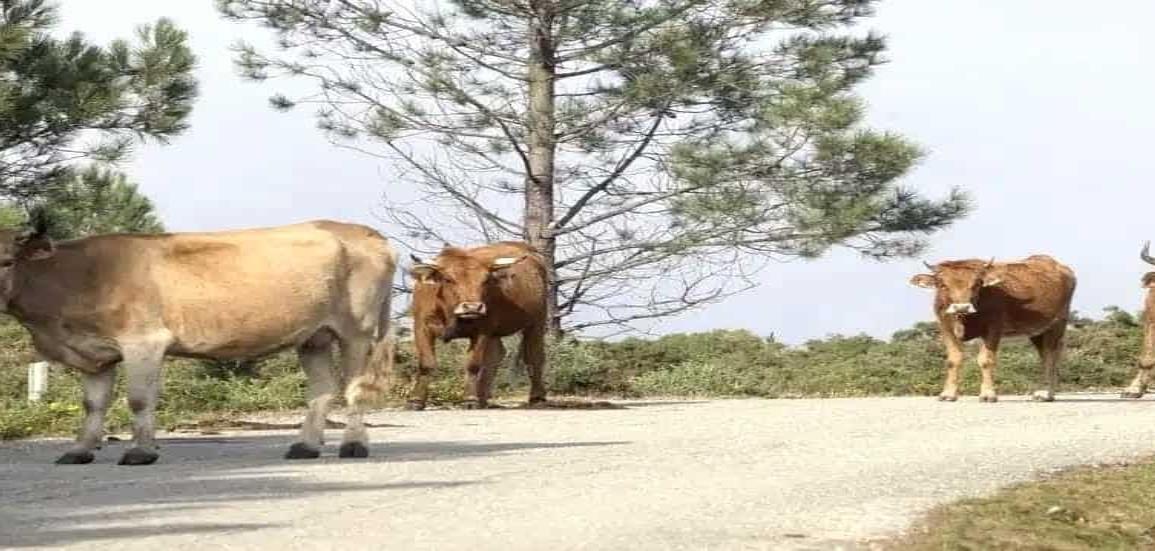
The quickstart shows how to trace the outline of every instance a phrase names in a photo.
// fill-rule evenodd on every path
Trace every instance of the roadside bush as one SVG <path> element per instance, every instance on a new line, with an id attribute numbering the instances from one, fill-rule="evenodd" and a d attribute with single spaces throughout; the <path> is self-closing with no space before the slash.
<path id="1" fill-rule="evenodd" d="M 867 336 L 828 336 L 793 348 L 741 329 L 670 335 L 655 339 L 628 338 L 617 342 L 568 340 L 548 343 L 549 366 L 545 375 L 551 394 L 584 396 L 813 397 L 935 395 L 941 390 L 945 352 L 933 324 L 921 322 L 885 341 Z M 166 428 L 199 415 L 225 415 L 264 410 L 286 410 L 304 407 L 304 376 L 293 353 L 287 352 L 241 365 L 175 360 L 166 366 L 157 424 Z M 78 375 L 59 367 L 52 367 L 49 392 L 40 403 L 26 404 L 26 365 L 36 359 L 25 331 L 13 322 L 0 323 L 0 438 L 14 438 L 37 434 L 58 434 L 74 432 L 81 415 L 81 392 Z M 1135 317 L 1112 307 L 1104 320 L 1081 319 L 1068 331 L 1066 353 L 1060 367 L 1060 390 L 1118 389 L 1131 379 L 1143 332 Z M 1023 394 L 1036 389 L 1042 374 L 1034 347 L 1026 339 L 1008 339 L 1003 342 L 995 378 L 1000 394 Z M 459 341 L 438 345 L 438 365 L 430 381 L 430 403 L 455 403 L 464 398 L 466 343 Z M 528 383 L 523 366 L 514 365 L 518 341 L 506 338 L 507 359 L 495 379 L 495 394 L 522 400 Z M 415 368 L 411 341 L 399 345 L 396 369 L 392 375 L 388 403 L 397 404 L 406 397 Z M 978 394 L 977 343 L 970 343 L 963 370 L 962 393 Z M 130 420 L 120 388 L 108 422 L 114 431 L 127 427 Z"/>

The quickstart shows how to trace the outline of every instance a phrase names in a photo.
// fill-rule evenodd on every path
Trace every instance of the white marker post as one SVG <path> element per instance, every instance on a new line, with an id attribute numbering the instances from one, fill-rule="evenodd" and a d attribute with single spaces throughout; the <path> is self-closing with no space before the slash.
<path id="1" fill-rule="evenodd" d="M 28 402 L 38 402 L 47 390 L 48 386 L 49 362 L 34 362 L 28 366 Z"/>

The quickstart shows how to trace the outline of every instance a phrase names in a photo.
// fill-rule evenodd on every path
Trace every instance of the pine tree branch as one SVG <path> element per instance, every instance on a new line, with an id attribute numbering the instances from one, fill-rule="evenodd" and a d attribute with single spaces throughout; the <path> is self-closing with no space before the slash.
<path id="1" fill-rule="evenodd" d="M 650 144 L 655 134 L 663 121 L 663 117 L 660 114 L 654 117 L 653 123 L 641 141 L 627 156 L 622 159 L 608 176 L 581 196 L 554 225 L 553 231 L 565 229 L 566 225 L 583 210 L 590 201 L 614 182 L 637 160 Z"/>

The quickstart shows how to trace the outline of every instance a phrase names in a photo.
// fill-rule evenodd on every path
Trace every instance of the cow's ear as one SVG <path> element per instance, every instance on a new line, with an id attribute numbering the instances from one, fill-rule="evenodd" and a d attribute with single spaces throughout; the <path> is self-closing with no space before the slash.
<path id="1" fill-rule="evenodd" d="M 22 233 L 17 239 L 18 253 L 18 257 L 23 260 L 39 260 L 51 257 L 55 254 L 55 246 L 52 240 L 48 236 L 44 228 L 38 225 L 35 229 L 29 230 Z"/>
<path id="2" fill-rule="evenodd" d="M 1142 287 L 1150 289 L 1155 289 L 1155 272 L 1147 272 L 1142 278 Z"/>
<path id="3" fill-rule="evenodd" d="M 491 264 L 489 268 L 491 272 L 500 271 L 508 268 L 516 264 L 527 257 L 529 255 L 522 255 L 518 257 L 500 257 L 495 259 Z"/>
<path id="4" fill-rule="evenodd" d="M 429 264 L 421 263 L 413 266 L 410 271 L 411 276 L 419 283 L 436 283 L 438 279 L 439 271 L 436 266 Z"/>
<path id="5" fill-rule="evenodd" d="M 910 279 L 909 283 L 914 286 L 925 288 L 934 288 L 936 285 L 936 279 L 934 275 L 928 274 L 917 274 Z"/>

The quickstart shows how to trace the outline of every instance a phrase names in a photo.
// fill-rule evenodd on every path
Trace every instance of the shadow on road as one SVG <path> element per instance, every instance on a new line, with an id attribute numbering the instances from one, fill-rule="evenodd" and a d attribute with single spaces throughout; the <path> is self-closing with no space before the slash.
<path id="1" fill-rule="evenodd" d="M 398 470 L 386 468 L 389 463 L 451 460 L 540 449 L 617 445 L 625 442 L 535 442 L 483 443 L 464 441 L 434 442 L 385 442 L 373 445 L 369 459 L 337 459 L 335 442 L 326 446 L 321 459 L 289 461 L 281 458 L 284 451 L 297 437 L 293 433 L 233 437 L 197 437 L 160 439 L 161 460 L 147 467 L 123 467 L 115 464 L 126 444 L 113 441 L 97 452 L 97 461 L 91 465 L 57 466 L 51 461 L 68 447 L 67 441 L 16 442 L 0 444 L 0 541 L 3 547 L 49 546 L 117 538 L 144 538 L 162 535 L 241 532 L 280 526 L 257 519 L 229 517 L 227 502 L 287 500 L 289 508 L 306 507 L 311 495 L 353 492 L 378 492 L 431 491 L 494 482 L 489 480 L 395 480 Z M 220 522 L 194 523 L 183 521 L 181 513 L 223 507 Z M 338 478 L 353 476 L 352 481 L 320 481 L 317 476 L 327 469 Z M 380 470 L 359 470 L 346 467 L 368 463 L 381 463 Z"/>

